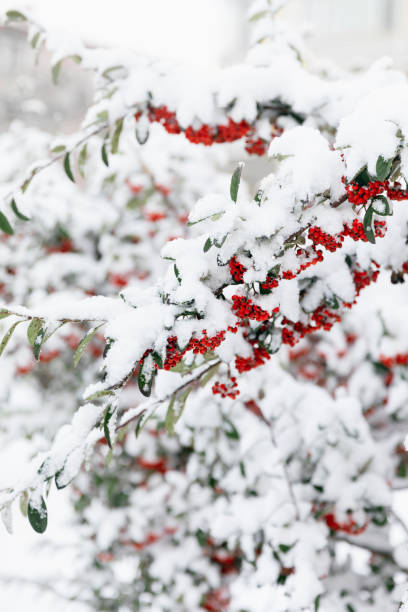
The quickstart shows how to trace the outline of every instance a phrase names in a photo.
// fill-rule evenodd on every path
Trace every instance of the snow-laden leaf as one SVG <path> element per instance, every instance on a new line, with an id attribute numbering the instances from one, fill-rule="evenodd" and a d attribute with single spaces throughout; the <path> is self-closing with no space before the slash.
<path id="1" fill-rule="evenodd" d="M 41 534 L 44 533 L 47 527 L 48 520 L 48 516 L 46 504 L 44 498 L 35 494 L 29 499 L 27 513 L 29 522 L 32 527 L 36 532 Z"/>

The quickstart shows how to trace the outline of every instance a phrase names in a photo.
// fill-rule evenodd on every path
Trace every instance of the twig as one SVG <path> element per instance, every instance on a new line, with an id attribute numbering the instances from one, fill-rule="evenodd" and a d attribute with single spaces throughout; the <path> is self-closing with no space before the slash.
<path id="1" fill-rule="evenodd" d="M 191 384 L 195 386 L 204 375 L 217 365 L 221 363 L 221 360 L 212 361 L 211 364 L 197 375 L 178 387 L 168 395 L 164 397 L 151 402 L 144 402 L 144 408 L 142 404 L 138 413 L 119 425 L 115 430 L 118 431 L 126 426 L 130 423 L 138 419 L 145 412 L 148 407 L 156 405 L 169 400 L 175 395 L 187 387 Z"/>

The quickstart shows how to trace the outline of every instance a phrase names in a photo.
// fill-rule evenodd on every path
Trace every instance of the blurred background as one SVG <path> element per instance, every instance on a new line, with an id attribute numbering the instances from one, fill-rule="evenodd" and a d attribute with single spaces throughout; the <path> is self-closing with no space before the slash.
<path id="1" fill-rule="evenodd" d="M 200 69 L 231 64 L 243 60 L 246 51 L 248 35 L 246 16 L 250 0 L 115 0 L 114 9 L 111 3 L 88 0 L 71 0 L 68 4 L 51 0 L 33 0 L 24 4 L 0 0 L 0 9 L 28 7 L 35 11 L 38 21 L 48 28 L 68 31 L 80 35 L 89 45 L 124 46 L 150 56 L 171 58 L 192 63 Z M 392 57 L 398 68 L 408 70 L 408 0 L 291 0 L 281 14 L 306 38 L 308 46 L 318 57 L 330 59 L 346 68 L 358 69 L 385 55 Z M 11 120 L 24 117 L 30 124 L 49 130 L 69 132 L 77 126 L 92 95 L 89 77 L 74 64 L 65 65 L 60 86 L 53 85 L 50 77 L 49 58 L 45 52 L 36 57 L 22 33 L 10 28 L 1 28 L 0 33 L 0 83 L 2 94 L 0 109 L 0 128 L 4 129 Z"/>
<path id="2" fill-rule="evenodd" d="M 24 5 L 34 10 L 38 20 L 48 28 L 66 30 L 80 35 L 87 44 L 98 46 L 125 46 L 143 54 L 189 62 L 196 65 L 198 71 L 241 61 L 245 55 L 248 37 L 246 15 L 250 0 L 117 0 L 113 3 L 90 0 L 71 0 L 67 2 L 52 0 L 32 0 Z M 317 56 L 332 60 L 345 68 L 358 69 L 385 55 L 390 56 L 399 68 L 408 71 L 408 0 L 292 0 L 281 14 L 306 38 L 308 45 Z M 92 96 L 91 78 L 75 64 L 66 62 L 59 85 L 55 86 L 51 80 L 49 55 L 44 51 L 37 57 L 22 33 L 15 29 L 0 28 L 0 132 L 7 130 L 11 122 L 18 120 L 53 133 L 69 133 L 78 127 Z M 41 574 L 49 562 L 49 553 L 42 540 L 21 517 L 17 517 L 16 534 L 10 537 L 1 527 L 0 546 L 5 553 L 0 558 L 0 575 L 24 576 L 13 582 L 0 582 L 1 609 L 12 612 L 28 609 L 32 611 L 52 609 L 56 612 L 80 610 L 81 606 L 59 599 L 46 584 L 43 592 L 37 588 L 41 583 Z M 60 493 L 51 500 L 50 514 L 58 517 L 50 527 L 49 536 L 65 550 L 71 536 L 63 530 L 70 511 L 66 494 Z M 25 9 L 21 3 L 0 0 L 0 10 L 11 8 Z M 58 573 L 59 564 L 67 564 L 66 551 L 60 560 L 53 550 L 54 571 Z M 35 590 L 29 581 L 35 567 Z"/>

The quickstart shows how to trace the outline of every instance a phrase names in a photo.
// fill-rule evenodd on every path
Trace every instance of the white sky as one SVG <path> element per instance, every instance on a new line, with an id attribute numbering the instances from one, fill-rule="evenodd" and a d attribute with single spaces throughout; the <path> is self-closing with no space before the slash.
<path id="1" fill-rule="evenodd" d="M 26 7 L 34 9 L 37 19 L 47 27 L 63 28 L 79 35 L 89 42 L 93 43 L 131 47 L 142 53 L 169 58 L 182 59 L 208 66 L 223 62 L 239 48 L 243 29 L 242 10 L 247 4 L 247 0 L 71 0 L 0 0 L 0 9 Z"/>

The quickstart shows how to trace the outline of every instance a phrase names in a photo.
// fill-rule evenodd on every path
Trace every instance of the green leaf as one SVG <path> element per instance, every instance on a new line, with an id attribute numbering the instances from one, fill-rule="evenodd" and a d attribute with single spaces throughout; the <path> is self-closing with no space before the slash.
<path id="1" fill-rule="evenodd" d="M 19 11 L 15 10 L 10 10 L 6 12 L 6 15 L 9 20 L 18 21 L 27 21 L 27 19 L 25 15 Z"/>
<path id="2" fill-rule="evenodd" d="M 203 387 L 208 383 L 211 378 L 215 375 L 219 368 L 220 364 L 216 364 L 211 368 L 209 370 L 202 378 L 200 382 L 200 386 Z"/>
<path id="3" fill-rule="evenodd" d="M 107 154 L 106 145 L 106 143 L 105 142 L 102 146 L 101 151 L 101 156 L 104 164 L 108 167 L 109 167 L 109 162 Z"/>
<path id="4" fill-rule="evenodd" d="M 117 408 L 112 405 L 108 405 L 108 406 L 105 412 L 103 424 L 104 434 L 108 445 L 110 449 L 112 449 L 111 436 L 110 437 L 109 423 Z"/>
<path id="5" fill-rule="evenodd" d="M 258 190 L 254 198 L 254 200 L 259 206 L 260 204 L 263 196 L 263 192 L 264 193 L 262 189 L 258 189 Z"/>
<path id="6" fill-rule="evenodd" d="M 319 594 L 316 598 L 314 604 L 314 612 L 318 612 L 318 611 L 320 607 L 321 594 Z"/>
<path id="7" fill-rule="evenodd" d="M 6 216 L 1 212 L 0 213 L 0 229 L 7 234 L 11 235 L 15 233 L 9 222 Z"/>
<path id="8" fill-rule="evenodd" d="M 381 196 L 375 196 L 377 197 L 373 200 L 372 205 L 374 211 L 377 215 L 386 216 L 390 215 L 390 207 L 388 199 L 384 196 L 379 195 Z M 378 201 L 380 201 L 383 205 L 379 205 Z"/>
<path id="9" fill-rule="evenodd" d="M 118 151 L 120 138 L 123 127 L 124 118 L 120 118 L 116 123 L 116 127 L 112 138 L 111 146 L 111 150 L 112 154 L 116 154 Z"/>
<path id="10" fill-rule="evenodd" d="M 214 238 L 213 243 L 216 248 L 221 248 L 225 242 L 229 234 L 229 232 L 227 232 L 222 238 L 221 240 Z"/>
<path id="11" fill-rule="evenodd" d="M 211 239 L 212 238 L 207 238 L 206 242 L 205 242 L 203 250 L 206 252 L 210 249 L 213 243 Z"/>
<path id="12" fill-rule="evenodd" d="M 29 498 L 28 493 L 27 491 L 23 491 L 20 496 L 19 503 L 20 510 L 23 517 L 27 517 L 28 509 L 28 502 Z"/>
<path id="13" fill-rule="evenodd" d="M 256 13 L 250 17 L 249 22 L 253 23 L 269 15 L 269 12 L 266 10 L 264 10 L 257 13 Z"/>
<path id="14" fill-rule="evenodd" d="M 10 205 L 15 215 L 20 219 L 24 221 L 29 221 L 30 219 L 23 214 L 18 208 L 14 198 L 11 201 Z"/>
<path id="15" fill-rule="evenodd" d="M 22 322 L 21 320 L 16 322 L 9 328 L 9 329 L 4 336 L 0 344 L 0 356 L 1 356 L 9 341 L 14 331 L 18 324 Z"/>
<path id="16" fill-rule="evenodd" d="M 57 85 L 59 80 L 62 64 L 63 60 L 62 59 L 52 66 L 51 72 L 52 76 L 52 80 L 55 85 Z"/>
<path id="17" fill-rule="evenodd" d="M 159 369 L 162 369 L 163 367 L 163 361 L 162 357 L 159 353 L 155 352 L 153 352 L 153 356 L 156 364 Z"/>
<path id="18" fill-rule="evenodd" d="M 135 433 L 136 437 L 138 437 L 141 432 L 144 428 L 151 416 L 151 414 L 149 413 L 144 409 L 140 414 L 136 422 Z"/>
<path id="19" fill-rule="evenodd" d="M 38 360 L 42 346 L 45 340 L 45 335 L 47 330 L 47 326 L 44 320 L 39 318 L 33 318 L 31 321 L 27 330 L 27 334 L 30 345 L 33 347 L 33 353 L 36 360 Z"/>
<path id="20" fill-rule="evenodd" d="M 238 440 L 240 437 L 239 433 L 234 424 L 226 417 L 224 417 L 224 420 L 228 427 L 224 431 L 225 435 L 230 439 L 234 440 Z"/>
<path id="21" fill-rule="evenodd" d="M 103 324 L 103 323 L 90 329 L 84 337 L 79 343 L 75 351 L 73 359 L 74 363 L 74 367 L 78 367 L 77 366 L 85 350 L 97 331 Z"/>
<path id="22" fill-rule="evenodd" d="M 139 369 L 138 378 L 138 383 L 139 389 L 144 396 L 148 397 L 151 395 L 151 391 L 156 372 L 154 365 L 153 355 L 150 352 L 145 358 Z"/>
<path id="23" fill-rule="evenodd" d="M 176 264 L 174 264 L 174 272 L 178 282 L 181 283 L 182 281 L 178 268 Z"/>
<path id="24" fill-rule="evenodd" d="M 7 318 L 5 317 L 11 316 L 11 313 L 8 311 L 3 309 L 3 310 L 0 311 L 0 319 Z"/>
<path id="25" fill-rule="evenodd" d="M 46 529 L 47 525 L 48 518 L 47 513 L 47 508 L 43 497 L 41 495 L 40 500 L 40 507 L 38 507 L 37 503 L 33 503 L 33 499 L 31 497 L 28 503 L 28 507 L 27 512 L 29 522 L 33 529 L 38 533 L 44 533 Z"/>
<path id="26" fill-rule="evenodd" d="M 69 153 L 67 153 L 64 158 L 64 169 L 69 179 L 73 182 L 75 182 L 74 176 L 73 176 L 70 164 L 70 157 Z"/>
<path id="27" fill-rule="evenodd" d="M 176 395 L 172 395 L 174 396 L 172 397 L 166 413 L 164 424 L 167 432 L 170 436 L 174 436 L 174 428 L 176 420 L 176 414 L 174 408 L 175 401 L 176 397 Z"/>
<path id="28" fill-rule="evenodd" d="M 378 181 L 384 181 L 389 175 L 393 161 L 393 159 L 388 160 L 384 159 L 384 157 L 380 155 L 377 160 L 376 167 L 376 177 Z"/>
<path id="29" fill-rule="evenodd" d="M 368 185 L 371 179 L 371 178 L 365 165 L 361 170 L 359 170 L 357 174 L 353 177 L 352 181 L 357 183 L 360 187 Z"/>
<path id="30" fill-rule="evenodd" d="M 372 206 L 373 205 L 370 205 L 365 214 L 363 221 L 363 226 L 365 234 L 367 238 L 371 243 L 375 244 L 375 235 L 373 227 L 373 216 L 374 210 Z"/>
<path id="31" fill-rule="evenodd" d="M 110 396 L 115 395 L 113 391 L 109 389 L 104 389 L 99 391 L 98 391 L 85 398 L 87 402 L 88 401 L 93 401 L 105 396 Z"/>
<path id="32" fill-rule="evenodd" d="M 79 154 L 78 159 L 78 169 L 79 173 L 82 178 L 85 178 L 85 174 L 84 170 L 85 164 L 87 160 L 87 144 L 85 144 L 82 148 Z"/>
<path id="33" fill-rule="evenodd" d="M 232 176 L 230 187 L 230 192 L 231 198 L 235 203 L 237 200 L 238 193 L 241 177 L 242 171 L 244 166 L 243 162 L 240 162 L 234 172 Z"/>
<path id="34" fill-rule="evenodd" d="M 336 295 L 334 294 L 333 293 L 330 297 L 326 297 L 326 299 L 325 300 L 328 307 L 334 309 L 338 309 L 339 307 L 339 303 Z"/>
<path id="35" fill-rule="evenodd" d="M 32 48 L 35 49 L 37 45 L 41 35 L 41 33 L 39 30 L 33 37 L 30 42 Z"/>
<path id="36" fill-rule="evenodd" d="M 65 145 L 58 145 L 51 149 L 51 153 L 55 153 L 56 154 L 61 153 L 65 151 L 66 147 Z"/>
<path id="37" fill-rule="evenodd" d="M 34 347 L 35 342 L 38 335 L 42 327 L 44 322 L 43 319 L 35 317 L 31 320 L 27 330 L 27 334 L 28 340 L 31 346 Z"/>
<path id="38" fill-rule="evenodd" d="M 294 545 L 279 544 L 279 548 L 282 553 L 285 553 L 289 551 L 293 546 Z"/>

